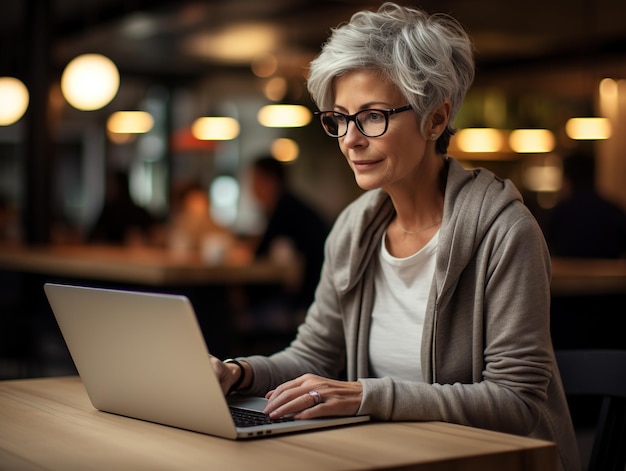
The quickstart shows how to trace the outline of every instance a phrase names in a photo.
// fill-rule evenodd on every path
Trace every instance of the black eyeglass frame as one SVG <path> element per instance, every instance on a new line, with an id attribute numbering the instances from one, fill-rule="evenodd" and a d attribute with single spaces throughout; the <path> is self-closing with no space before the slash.
<path id="1" fill-rule="evenodd" d="M 349 121 L 353 121 L 360 133 L 367 137 L 373 138 L 382 136 L 386 133 L 389 123 L 389 117 L 394 114 L 400 113 L 412 109 L 412 105 L 403 105 L 405 106 L 389 109 L 384 109 L 370 108 L 358 111 L 358 112 L 351 115 L 336 111 L 315 111 L 313 114 L 319 116 L 322 127 L 325 133 L 329 136 L 335 138 L 341 138 L 347 134 Z M 373 111 L 382 113 L 385 118 L 385 126 L 383 130 L 380 134 L 372 135 L 367 134 L 361 127 L 360 122 L 355 118 L 362 113 L 369 112 Z M 343 116 L 347 121 L 345 132 L 340 135 L 333 135 L 329 133 L 323 122 L 324 114 L 331 113 Z"/>

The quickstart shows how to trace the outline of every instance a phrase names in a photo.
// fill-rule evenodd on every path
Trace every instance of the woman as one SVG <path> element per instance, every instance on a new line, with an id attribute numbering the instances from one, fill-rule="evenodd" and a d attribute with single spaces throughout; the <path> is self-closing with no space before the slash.
<path id="1" fill-rule="evenodd" d="M 321 110 L 318 114 L 326 134 L 337 139 L 360 187 L 367 191 L 340 214 L 326 242 L 324 264 L 314 301 L 291 346 L 269 357 L 253 356 L 225 363 L 212 359 L 225 391 L 268 394 L 267 412 L 272 418 L 295 413 L 296 420 L 331 415 L 368 414 L 378 420 L 439 420 L 557 441 L 562 469 L 578 469 L 576 442 L 551 343 L 549 321 L 551 265 L 542 233 L 512 184 L 484 170 L 468 171 L 445 153 L 454 130 L 451 124 L 474 77 L 473 52 L 470 39 L 454 19 L 386 3 L 376 12 L 357 12 L 349 23 L 336 29 L 311 66 L 308 89 Z M 345 366 L 347 381 L 337 379 Z"/>

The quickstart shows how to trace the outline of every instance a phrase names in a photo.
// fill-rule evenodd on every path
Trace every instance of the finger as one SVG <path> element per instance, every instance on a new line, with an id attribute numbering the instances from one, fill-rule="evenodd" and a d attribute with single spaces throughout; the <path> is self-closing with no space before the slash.
<path id="1" fill-rule="evenodd" d="M 297 387 L 293 388 L 283 389 L 282 391 L 278 389 L 274 390 L 265 407 L 264 412 L 267 414 L 269 414 L 278 408 L 283 406 L 295 400 L 304 393 Z"/>
<path id="2" fill-rule="evenodd" d="M 289 415 L 295 415 L 313 407 L 315 407 L 321 403 L 321 399 L 309 393 L 305 393 L 299 395 L 287 402 L 269 411 L 270 417 L 277 418 Z"/>
<path id="3" fill-rule="evenodd" d="M 269 408 L 272 409 L 277 407 L 293 399 L 302 393 L 301 386 L 303 381 L 299 378 L 285 382 L 273 390 L 267 392 L 265 396 L 268 401 Z"/>
<path id="4" fill-rule="evenodd" d="M 301 396 L 305 395 L 309 391 L 313 389 L 320 389 L 314 386 L 319 383 L 321 378 L 310 374 L 306 374 L 304 375 L 279 385 L 276 389 L 269 391 L 266 395 L 268 402 L 264 410 L 265 414 L 269 414 L 276 409 L 285 405 Z"/>

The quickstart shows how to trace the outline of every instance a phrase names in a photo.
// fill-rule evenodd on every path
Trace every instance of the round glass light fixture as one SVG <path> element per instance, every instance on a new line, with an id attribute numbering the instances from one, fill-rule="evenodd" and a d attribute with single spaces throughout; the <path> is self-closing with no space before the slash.
<path id="1" fill-rule="evenodd" d="M 29 102 L 29 94 L 27 88 L 19 79 L 12 77 L 0 77 L 0 107 L 0 126 L 8 126 L 13 124 L 19 120 L 27 110 Z"/>
<path id="2" fill-rule="evenodd" d="M 115 64 L 108 58 L 100 54 L 83 54 L 70 61 L 64 70 L 61 79 L 61 89 L 66 100 L 76 109 L 87 111 L 100 109 L 107 105 L 114 98 L 118 91 L 120 82 L 119 72 Z"/>

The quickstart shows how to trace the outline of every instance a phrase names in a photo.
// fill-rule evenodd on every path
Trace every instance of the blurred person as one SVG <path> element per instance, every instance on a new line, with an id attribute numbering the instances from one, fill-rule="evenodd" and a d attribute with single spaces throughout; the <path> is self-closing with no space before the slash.
<path id="1" fill-rule="evenodd" d="M 563 184 L 557 204 L 546 213 L 544 230 L 551 255 L 556 258 L 593 259 L 626 259 L 626 211 L 599 193 L 595 185 L 597 167 L 594 153 L 587 148 L 581 148 L 563 158 Z M 551 327 L 553 342 L 556 348 L 624 348 L 625 342 L 619 318 L 614 315 L 616 306 L 623 305 L 625 297 L 619 293 L 599 293 L 572 292 L 553 295 L 551 306 Z M 592 425 L 596 417 L 595 411 L 599 410 L 600 401 L 594 398 L 577 398 L 570 399 L 570 407 L 575 425 Z"/>
<path id="2" fill-rule="evenodd" d="M 294 276 L 286 283 L 280 286 L 247 286 L 238 310 L 236 323 L 242 342 L 247 350 L 273 352 L 287 345 L 295 333 L 297 327 L 303 320 L 307 309 L 313 300 L 315 289 L 319 281 L 324 255 L 324 243 L 330 226 L 317 209 L 289 188 L 286 164 L 280 162 L 270 155 L 262 155 L 253 161 L 248 168 L 248 174 L 251 192 L 265 219 L 265 227 L 259 237 L 252 239 L 251 248 L 252 258 L 258 260 L 269 259 L 292 270 Z"/>
<path id="3" fill-rule="evenodd" d="M 319 279 L 324 257 L 324 242 L 330 228 L 320 212 L 289 188 L 285 165 L 271 156 L 262 156 L 253 162 L 251 169 L 251 181 L 252 193 L 261 207 L 266 219 L 266 226 L 255 248 L 255 257 L 260 258 L 267 257 L 289 261 L 290 257 L 296 257 L 302 264 L 302 277 L 299 288 L 294 297 L 294 309 L 305 311 L 313 300 L 314 292 Z"/>
<path id="4" fill-rule="evenodd" d="M 94 225 L 88 233 L 87 241 L 91 243 L 98 243 L 118 245 L 151 245 L 154 233 L 157 229 L 157 221 L 148 210 L 134 202 L 131 196 L 128 175 L 122 170 L 113 170 L 107 174 L 106 180 L 105 199 L 102 209 Z"/>
<path id="5" fill-rule="evenodd" d="M 295 420 L 334 415 L 371 415 L 374 420 L 407 421 L 444 421 L 554 441 L 558 447 L 558 468 L 576 471 L 580 466 L 576 440 L 550 337 L 550 256 L 541 230 L 513 184 L 484 169 L 467 170 L 447 154 L 453 120 L 474 77 L 473 44 L 461 25 L 450 16 L 384 3 L 377 12 L 361 11 L 335 30 L 311 64 L 307 86 L 317 107 L 324 132 L 337 140 L 359 186 L 366 191 L 340 213 L 326 241 L 324 265 L 313 302 L 291 345 L 270 356 L 255 355 L 222 361 L 210 358 L 225 393 L 265 394 L 269 401 L 264 411 L 273 418 L 292 415 Z"/>
<path id="6" fill-rule="evenodd" d="M 563 162 L 563 186 L 560 199 L 556 206 L 549 211 L 545 229 L 546 239 L 552 255 L 556 257 L 591 258 L 626 258 L 626 211 L 600 194 L 595 187 L 596 171 L 595 156 L 591 152 L 579 151 L 566 157 Z"/>
<path id="7" fill-rule="evenodd" d="M 171 250 L 177 254 L 183 255 L 188 254 L 200 254 L 207 262 L 216 263 L 223 261 L 226 256 L 231 237 L 230 232 L 224 227 L 215 222 L 211 215 L 211 201 L 208 193 L 199 182 L 188 182 L 178 189 L 168 229 L 168 243 Z"/>

